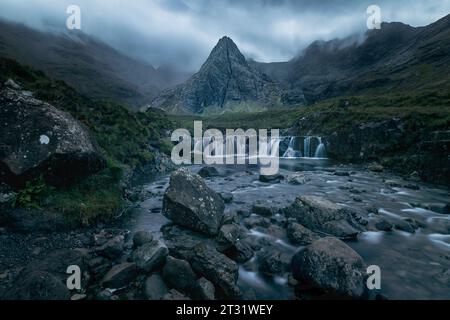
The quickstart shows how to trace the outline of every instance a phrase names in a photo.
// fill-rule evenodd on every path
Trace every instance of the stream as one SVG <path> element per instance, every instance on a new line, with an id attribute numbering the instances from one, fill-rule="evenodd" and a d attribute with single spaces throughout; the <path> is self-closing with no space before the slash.
<path id="1" fill-rule="evenodd" d="M 378 231 L 374 228 L 360 234 L 357 240 L 347 242 L 364 260 L 366 265 L 378 265 L 381 269 L 381 294 L 390 299 L 450 299 L 450 216 L 443 211 L 450 198 L 448 189 L 408 181 L 388 173 L 376 173 L 357 167 L 338 165 L 326 159 L 296 158 L 298 159 L 280 159 L 280 174 L 287 176 L 296 172 L 302 172 L 310 180 L 300 185 L 293 185 L 284 180 L 279 183 L 265 183 L 259 181 L 259 169 L 255 166 L 216 166 L 221 176 L 204 179 L 214 191 L 232 193 L 233 201 L 226 205 L 226 211 L 232 212 L 243 211 L 251 212 L 252 205 L 258 201 L 264 201 L 274 208 L 282 208 L 288 206 L 299 195 L 314 195 L 321 196 L 331 201 L 358 211 L 370 221 L 379 216 L 395 224 L 410 219 L 419 226 L 415 231 L 408 230 Z M 131 232 L 146 230 L 152 233 L 156 239 L 161 237 L 160 227 L 169 222 L 161 213 L 163 196 L 169 182 L 169 175 L 163 175 L 156 178 L 144 187 L 146 194 L 145 200 L 132 212 L 126 226 Z M 294 299 L 293 289 L 288 284 L 288 276 L 266 277 L 251 267 L 251 262 L 239 266 L 239 285 L 245 294 L 243 298 L 270 299 Z M 293 255 L 300 248 L 291 244 L 283 232 L 265 233 L 257 229 L 251 229 L 249 236 L 265 238 L 280 250 Z M 190 170 L 197 172 L 202 166 L 189 166 Z M 281 218 L 279 214 L 274 214 L 272 221 Z"/>

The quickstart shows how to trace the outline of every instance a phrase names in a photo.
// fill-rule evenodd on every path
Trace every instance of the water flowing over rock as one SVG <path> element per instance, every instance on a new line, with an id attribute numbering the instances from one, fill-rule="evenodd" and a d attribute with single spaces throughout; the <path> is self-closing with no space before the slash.
<path id="1" fill-rule="evenodd" d="M 2 139 L 0 146 L 0 180 L 19 188 L 27 181 L 43 175 L 47 182 L 56 185 L 67 185 L 78 179 L 95 173 L 104 168 L 106 162 L 95 141 L 84 127 L 70 115 L 57 109 L 49 104 L 34 98 L 29 93 L 5 87 L 0 93 L 0 108 L 2 123 L 0 127 L 0 135 Z"/>
<path id="2" fill-rule="evenodd" d="M 170 184 L 164 196 L 163 205 L 163 212 L 166 217 L 178 224 L 209 235 L 216 235 L 220 227 L 224 210 L 224 203 L 221 197 L 214 191 L 208 187 L 200 176 L 192 173 L 188 170 L 184 168 L 178 170 L 171 175 Z"/>
<path id="3" fill-rule="evenodd" d="M 282 157 L 285 158 L 302 158 L 300 157 L 309 158 L 316 158 L 318 159 L 327 158 L 326 144 L 322 137 L 318 136 L 307 136 L 303 137 L 297 136 L 293 136 L 289 138 L 289 143 Z"/>
<path id="4" fill-rule="evenodd" d="M 356 237 L 359 232 L 365 229 L 365 222 L 359 214 L 353 211 L 331 202 L 323 198 L 316 196 L 307 196 L 299 196 L 290 207 L 288 207 L 283 210 L 287 217 L 296 219 L 301 224 L 312 231 L 321 233 L 327 235 L 332 235 L 337 237 L 348 238 Z"/>
<path id="5" fill-rule="evenodd" d="M 356 298 L 362 297 L 364 291 L 363 268 L 363 260 L 357 253 L 343 242 L 333 237 L 326 237 L 314 242 L 309 246 L 301 250 L 293 257 L 292 264 L 293 274 L 296 279 L 301 281 L 305 281 L 324 289 L 330 289 L 335 291 L 340 294 L 347 295 Z"/>

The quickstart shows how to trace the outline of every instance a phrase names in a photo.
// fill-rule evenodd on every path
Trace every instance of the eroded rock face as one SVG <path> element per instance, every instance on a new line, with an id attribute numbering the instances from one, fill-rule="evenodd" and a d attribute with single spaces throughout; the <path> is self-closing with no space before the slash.
<path id="1" fill-rule="evenodd" d="M 192 173 L 187 168 L 182 168 L 172 174 L 169 187 L 166 191 L 163 202 L 163 214 L 177 224 L 210 235 L 217 235 L 224 211 L 224 203 L 222 199 L 216 192 L 209 188 L 200 176 Z"/>
<path id="2" fill-rule="evenodd" d="M 297 253 L 292 260 L 293 275 L 298 280 L 305 281 L 325 290 L 330 289 L 340 294 L 357 298 L 362 296 L 364 292 L 363 265 L 363 260 L 356 252 L 340 240 L 333 237 L 327 237 L 318 240 Z"/>
<path id="3" fill-rule="evenodd" d="M 84 127 L 70 115 L 57 109 L 49 104 L 34 98 L 30 93 L 8 87 L 0 91 L 0 111 L 1 117 L 0 136 L 2 137 L 0 145 L 0 180 L 16 187 L 22 186 L 26 181 L 43 175 L 47 182 L 54 185 L 64 185 L 69 184 L 79 178 L 87 176 L 97 172 L 105 167 L 106 162 L 95 141 Z"/>
<path id="4" fill-rule="evenodd" d="M 302 225 L 312 231 L 343 238 L 351 238 L 356 236 L 360 231 L 364 229 L 364 219 L 357 213 L 317 196 L 301 196 L 296 199 L 292 205 L 284 209 L 286 216 L 290 218 L 294 218 Z"/>
<path id="5" fill-rule="evenodd" d="M 153 100 L 149 107 L 160 108 L 172 113 L 200 113 L 208 110 L 214 112 L 238 106 L 249 107 L 253 105 L 272 107 L 280 104 L 281 94 L 277 84 L 248 63 L 234 42 L 229 37 L 223 37 L 214 48 L 207 60 L 199 71 L 183 84 L 171 89 L 165 90 L 160 96 Z"/>

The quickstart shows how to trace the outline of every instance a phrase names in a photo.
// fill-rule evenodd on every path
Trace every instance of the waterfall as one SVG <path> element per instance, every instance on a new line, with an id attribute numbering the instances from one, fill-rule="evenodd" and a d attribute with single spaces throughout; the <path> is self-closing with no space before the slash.
<path id="1" fill-rule="evenodd" d="M 326 148 L 325 144 L 322 139 L 322 137 L 316 136 L 306 136 L 303 140 L 303 157 L 308 158 L 327 158 L 326 152 Z M 288 147 L 283 156 L 283 158 L 302 158 L 302 153 L 300 150 L 296 150 L 296 145 L 295 143 L 298 137 L 291 137 Z"/>
<path id="2" fill-rule="evenodd" d="M 304 155 L 306 158 L 310 158 L 311 156 L 311 141 L 313 137 L 307 136 L 309 137 L 305 137 L 304 142 Z"/>
<path id="3" fill-rule="evenodd" d="M 319 144 L 316 150 L 314 157 L 317 158 L 326 158 L 326 151 L 324 143 L 322 142 L 322 138 L 320 137 L 318 137 Z"/>
<path id="4" fill-rule="evenodd" d="M 295 141 L 296 137 L 291 137 L 288 147 L 283 156 L 283 158 L 298 158 L 302 157 L 302 155 L 300 151 L 296 151 L 295 148 Z"/>

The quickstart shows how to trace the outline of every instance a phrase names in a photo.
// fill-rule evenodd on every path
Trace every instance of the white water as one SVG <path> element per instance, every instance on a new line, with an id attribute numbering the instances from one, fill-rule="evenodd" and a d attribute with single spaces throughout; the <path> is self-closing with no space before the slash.
<path id="1" fill-rule="evenodd" d="M 288 147 L 283 156 L 283 158 L 299 158 L 322 159 L 327 159 L 326 147 L 324 142 L 323 142 L 321 137 L 317 136 L 308 136 L 304 137 L 303 142 L 303 152 L 296 149 L 296 142 L 300 137 L 292 136 L 290 140 Z M 317 147 L 314 146 L 317 144 Z"/>

